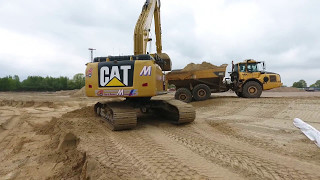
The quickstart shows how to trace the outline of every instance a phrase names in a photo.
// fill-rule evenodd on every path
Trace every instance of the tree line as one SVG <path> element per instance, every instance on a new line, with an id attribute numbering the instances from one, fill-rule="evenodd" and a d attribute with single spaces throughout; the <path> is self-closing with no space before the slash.
<path id="1" fill-rule="evenodd" d="M 292 87 L 299 88 L 304 88 L 308 87 L 306 82 L 305 80 L 301 80 L 297 82 L 294 82 L 292 86 Z M 320 88 L 320 80 L 318 80 L 313 84 L 309 86 L 315 88 Z"/>
<path id="2" fill-rule="evenodd" d="M 79 73 L 75 75 L 74 75 L 72 79 L 70 79 L 67 77 L 62 77 L 62 76 L 57 78 L 46 76 L 48 77 L 34 76 L 30 76 L 26 79 L 22 81 L 21 82 L 19 76 L 15 75 L 16 76 L 9 76 L 2 78 L 0 78 L 0 91 L 50 91 L 69 90 L 78 89 L 82 88 L 85 84 L 85 78 L 84 74 L 80 73 Z"/>

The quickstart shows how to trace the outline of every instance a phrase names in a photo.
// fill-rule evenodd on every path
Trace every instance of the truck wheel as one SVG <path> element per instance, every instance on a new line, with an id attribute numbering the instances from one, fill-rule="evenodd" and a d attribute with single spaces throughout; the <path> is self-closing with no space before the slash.
<path id="1" fill-rule="evenodd" d="M 246 83 L 243 88 L 243 92 L 242 93 L 243 97 L 248 98 L 259 98 L 261 96 L 262 92 L 262 86 L 258 83 L 254 81 L 250 81 Z"/>
<path id="2" fill-rule="evenodd" d="M 192 98 L 192 94 L 191 94 L 190 90 L 189 90 L 186 88 L 180 88 L 176 91 L 175 95 L 175 99 L 188 103 L 191 102 Z"/>
<path id="3" fill-rule="evenodd" d="M 235 91 L 236 95 L 239 97 L 243 97 L 243 93 L 238 91 Z"/>
<path id="4" fill-rule="evenodd" d="M 193 94 L 193 96 L 196 101 L 200 101 L 208 99 L 211 95 L 211 91 L 209 87 L 207 85 L 203 84 L 199 84 L 195 86 L 192 92 Z"/>

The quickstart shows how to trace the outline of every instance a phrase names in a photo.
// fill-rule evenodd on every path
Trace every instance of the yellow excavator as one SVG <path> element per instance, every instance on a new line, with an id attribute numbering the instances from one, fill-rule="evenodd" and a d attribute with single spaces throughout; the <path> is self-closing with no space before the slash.
<path id="1" fill-rule="evenodd" d="M 167 85 L 163 71 L 171 71 L 171 61 L 168 55 L 162 52 L 160 9 L 161 4 L 159 0 L 146 0 L 141 13 L 135 27 L 134 34 L 134 55 L 120 56 L 94 57 L 93 62 L 87 64 L 86 70 L 85 85 L 86 95 L 89 97 L 122 97 L 126 99 L 122 101 L 100 102 L 95 104 L 94 109 L 96 113 L 104 119 L 112 130 L 117 130 L 130 129 L 135 127 L 137 123 L 137 113 L 136 109 L 140 109 L 144 113 L 150 112 L 165 116 L 169 120 L 177 124 L 188 123 L 194 121 L 195 117 L 195 111 L 192 106 L 177 100 L 151 100 L 152 97 L 167 93 Z M 153 17 L 154 18 L 157 53 L 151 54 L 146 51 L 148 42 L 152 40 L 149 35 Z"/>

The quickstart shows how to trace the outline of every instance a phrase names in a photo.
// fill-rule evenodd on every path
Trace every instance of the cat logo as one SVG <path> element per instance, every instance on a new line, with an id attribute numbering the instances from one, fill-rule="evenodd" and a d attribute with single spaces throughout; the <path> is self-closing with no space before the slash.
<path id="1" fill-rule="evenodd" d="M 133 82 L 133 65 L 129 64 L 125 65 L 119 65 L 99 64 L 99 86 L 102 87 L 123 87 L 132 86 Z"/>

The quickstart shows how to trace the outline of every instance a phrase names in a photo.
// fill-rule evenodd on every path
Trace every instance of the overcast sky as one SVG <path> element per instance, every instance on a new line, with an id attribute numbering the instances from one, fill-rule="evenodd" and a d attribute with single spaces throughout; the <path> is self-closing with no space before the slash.
<path id="1" fill-rule="evenodd" d="M 174 69 L 182 68 L 190 62 L 199 63 L 206 61 L 216 65 L 230 64 L 232 60 L 237 62 L 250 58 L 266 62 L 268 71 L 280 73 L 284 85 L 291 86 L 293 82 L 302 79 L 306 80 L 309 86 L 320 79 L 320 0 L 203 0 L 199 1 L 191 0 L 162 0 L 161 11 L 163 50 L 171 57 Z M 126 55 L 133 54 L 133 34 L 135 25 L 145 0 L 57 0 L 53 1 L 35 0 L 0 0 L 0 77 L 11 75 L 19 75 L 22 80 L 30 75 L 52 76 L 56 77 L 63 76 L 71 77 L 77 73 L 85 71 L 85 63 L 90 61 L 89 47 L 96 48 L 95 56 L 118 55 Z M 154 43 L 150 50 L 156 51 Z"/>

